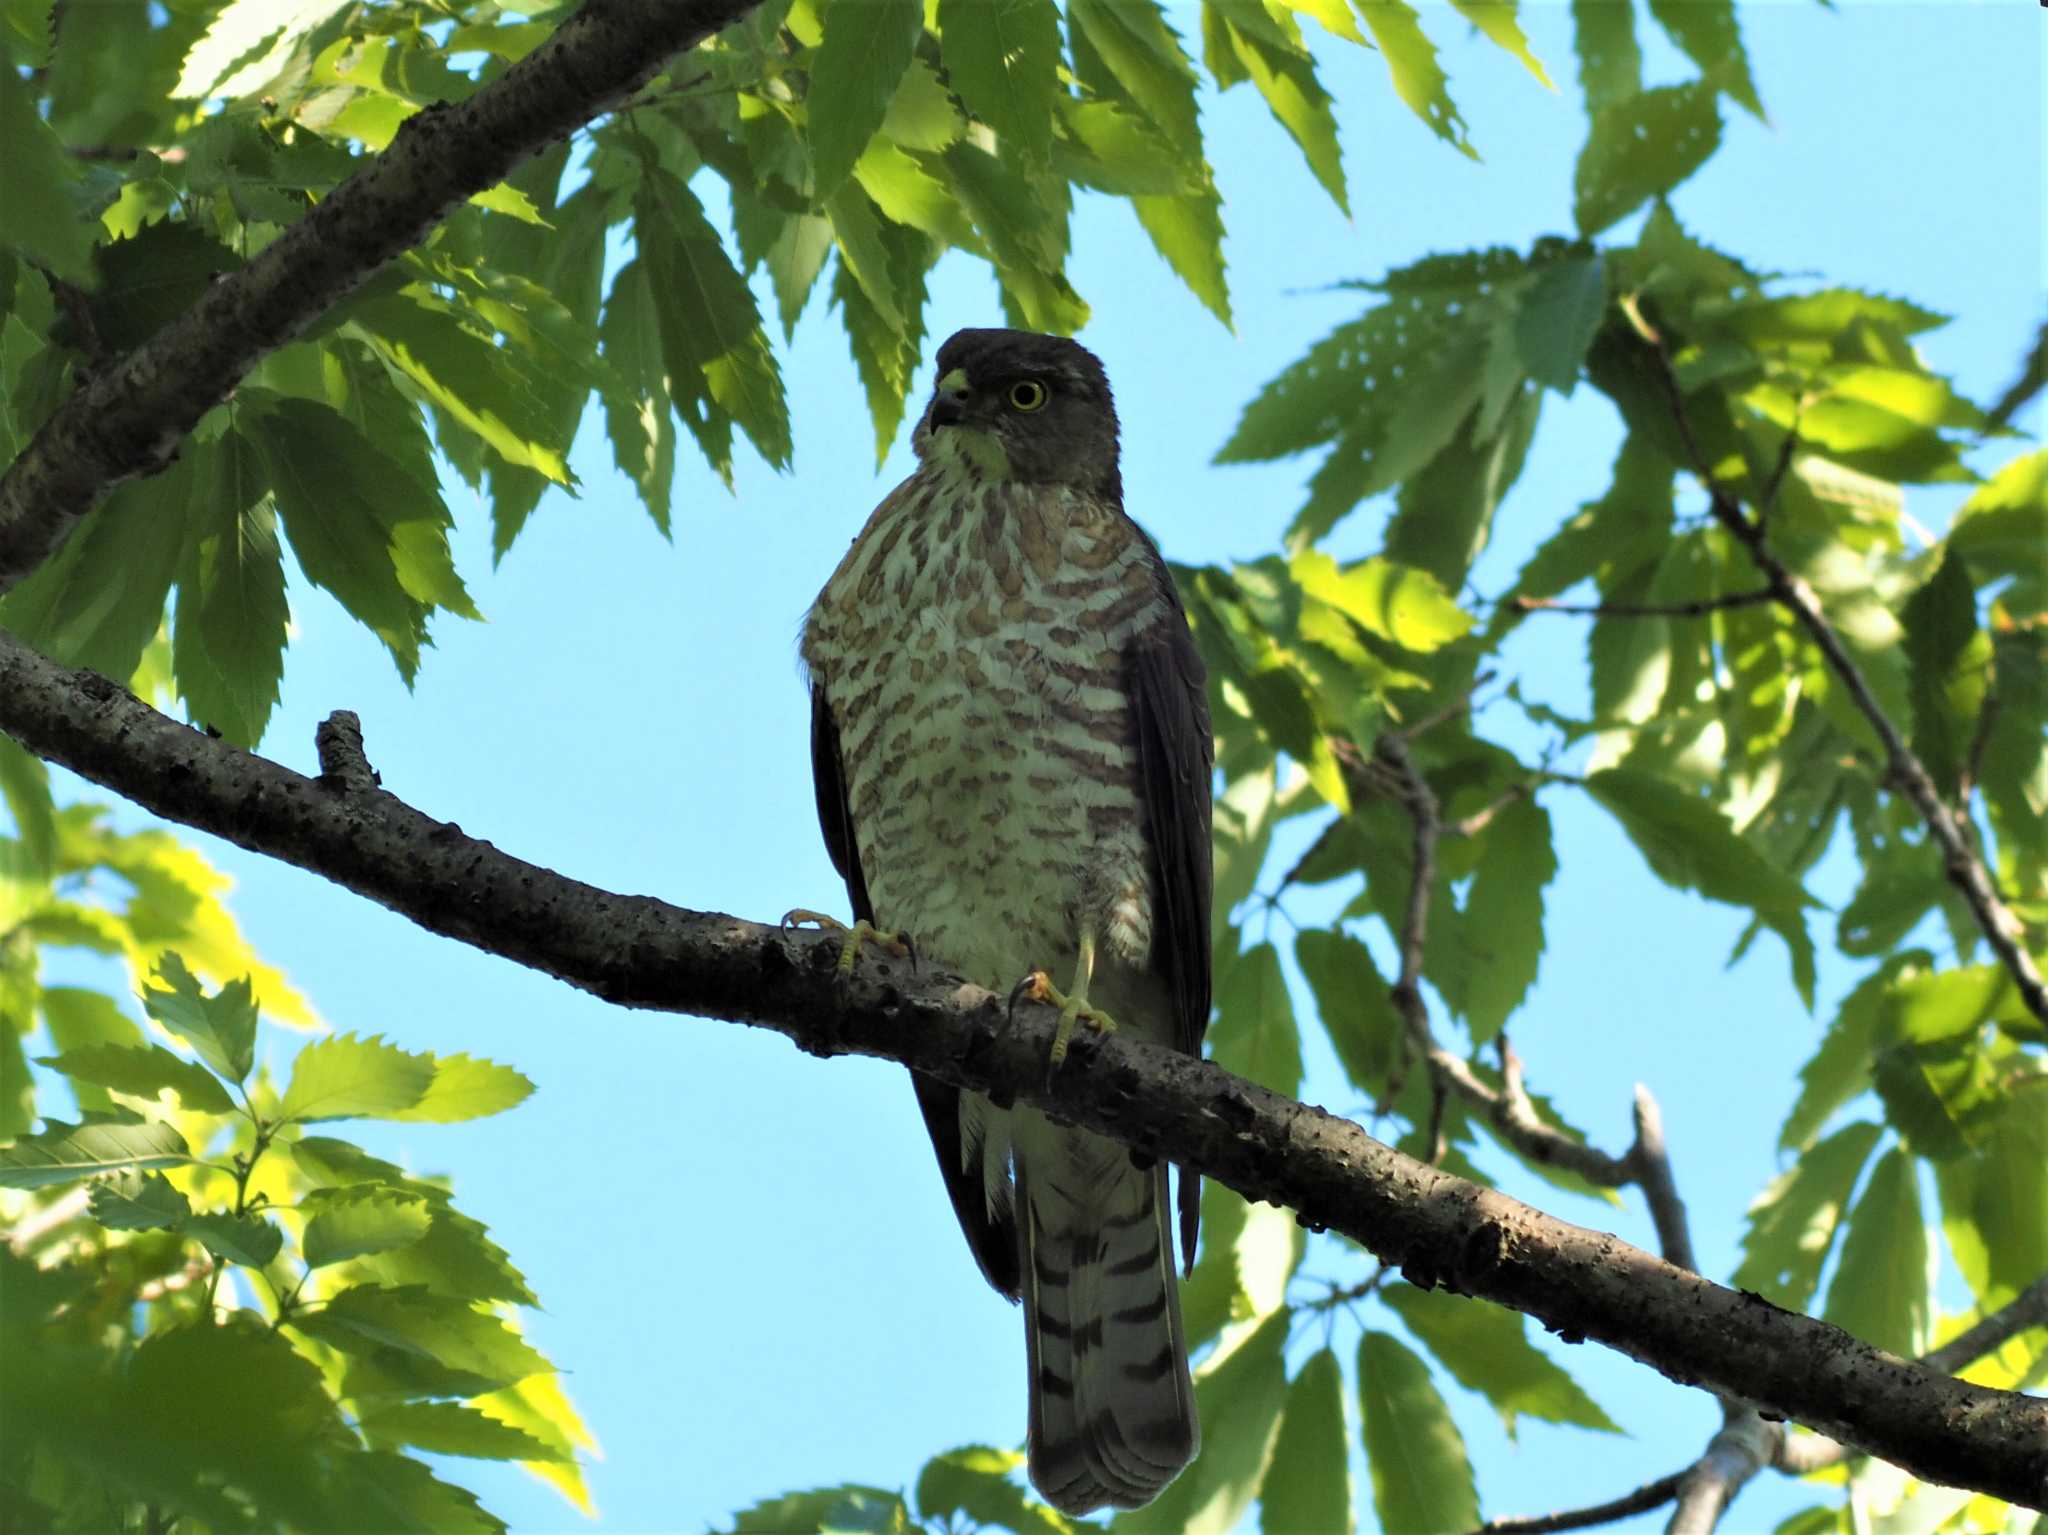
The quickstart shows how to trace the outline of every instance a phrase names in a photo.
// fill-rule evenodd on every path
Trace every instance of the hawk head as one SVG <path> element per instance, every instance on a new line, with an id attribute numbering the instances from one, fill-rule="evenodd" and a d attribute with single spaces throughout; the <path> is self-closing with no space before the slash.
<path id="1" fill-rule="evenodd" d="M 1061 337 L 1008 329 L 967 329 L 956 332 L 937 351 L 938 378 L 932 399 L 913 433 L 912 444 L 922 462 L 957 466 L 981 480 L 1068 485 L 1121 505 L 1117 420 L 1107 378 L 1098 358 L 1074 341 Z"/>

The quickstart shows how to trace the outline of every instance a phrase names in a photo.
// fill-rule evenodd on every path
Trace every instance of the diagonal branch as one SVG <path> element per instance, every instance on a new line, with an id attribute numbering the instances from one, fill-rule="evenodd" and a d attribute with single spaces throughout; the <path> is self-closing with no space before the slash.
<path id="1" fill-rule="evenodd" d="M 539 48 L 463 103 L 433 105 L 406 120 L 391 145 L 242 268 L 211 285 L 199 301 L 114 365 L 94 374 L 45 424 L 0 481 L 0 593 L 9 590 L 58 548 L 76 525 L 117 483 L 163 469 L 197 421 L 228 395 L 263 355 L 293 338 L 392 258 L 416 244 L 458 203 L 500 182 L 523 161 L 574 131 L 648 80 L 674 52 L 693 46 L 751 10 L 758 0 L 692 0 L 659 4 L 589 0 Z"/>
<path id="2" fill-rule="evenodd" d="M 1692 471 L 1707 490 L 1714 519 L 1744 548 L 1774 599 L 1804 630 L 1878 737 L 1885 752 L 1887 777 L 1916 807 L 1943 855 L 1946 875 L 1961 895 L 2033 1015 L 2048 1023 L 2048 987 L 2027 949 L 2022 925 L 1994 888 L 1988 871 L 1924 766 L 1886 712 L 1826 616 L 1816 593 L 1769 549 L 1764 521 L 1748 518 L 1737 499 L 1716 479 L 1694 433 L 1667 341 L 1633 304 L 1623 310 L 1656 359 L 1659 377 Z"/>
<path id="3" fill-rule="evenodd" d="M 2048 1402 L 1951 1380 L 1859 1342 L 1833 1327 L 1712 1284 L 1606 1234 L 1579 1228 L 1391 1151 L 1348 1121 L 1269 1092 L 1210 1063 L 1114 1035 L 1077 1038 L 1068 1068 L 1045 1080 L 1053 1012 L 1028 1005 L 1008 1024 L 1000 997 L 954 979 L 875 957 L 840 984 L 836 941 L 601 890 L 517 859 L 370 786 L 345 728 L 329 734 L 338 774 L 310 779 L 162 716 L 104 677 L 65 668 L 0 632 L 0 727 L 27 748 L 166 817 L 317 873 L 445 935 L 532 967 L 619 1004 L 772 1027 L 813 1055 L 856 1053 L 895 1060 L 950 1084 L 1037 1106 L 1158 1158 L 1183 1164 L 1361 1242 L 1416 1282 L 1484 1297 L 1533 1315 L 1566 1339 L 1596 1338 L 1680 1381 L 1741 1396 L 1933 1479 L 2028 1503 L 2048 1499 Z"/>

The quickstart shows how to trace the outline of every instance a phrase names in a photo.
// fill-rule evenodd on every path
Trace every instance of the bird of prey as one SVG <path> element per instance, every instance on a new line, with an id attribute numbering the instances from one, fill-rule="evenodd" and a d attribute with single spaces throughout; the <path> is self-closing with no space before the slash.
<path id="1" fill-rule="evenodd" d="M 1099 359 L 1071 340 L 1008 329 L 959 331 L 938 350 L 936 390 L 912 437 L 920 466 L 876 508 L 811 609 L 801 645 L 812 688 L 814 780 L 824 836 L 858 919 L 845 958 L 862 938 L 901 931 L 930 962 L 997 991 L 1021 990 L 1062 1007 L 1054 1070 L 1077 1023 L 1197 1053 L 1210 1008 L 1211 736 L 1204 677 L 1171 576 L 1154 543 L 1123 511 L 1116 412 Z M 1051 1504 L 1069 1514 L 1148 1503 L 1197 1453 L 1199 1433 L 1178 1296 L 1167 1170 L 1098 1135 L 912 1075 L 947 1190 L 978 1265 L 996 1290 L 1023 1303 L 1028 1353 L 1029 1476 Z M 1193 1263 L 1199 1180 L 1183 1168 L 1179 1184 L 1180 1252 Z"/>

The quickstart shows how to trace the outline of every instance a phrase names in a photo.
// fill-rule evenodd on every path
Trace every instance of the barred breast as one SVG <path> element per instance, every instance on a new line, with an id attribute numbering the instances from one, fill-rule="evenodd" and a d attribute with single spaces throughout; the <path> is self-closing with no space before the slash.
<path id="1" fill-rule="evenodd" d="M 837 721 L 861 863 L 879 922 L 909 930 L 933 960 L 991 988 L 1006 988 L 1031 966 L 1053 966 L 1074 951 L 1076 930 L 1086 918 L 1125 965 L 1143 966 L 1151 941 L 1146 858 L 1121 667 L 1123 647 L 1169 608 L 1139 531 L 1116 509 L 1070 487 L 987 482 L 943 461 L 927 464 L 879 506 L 818 599 L 806 626 L 802 652 Z"/>

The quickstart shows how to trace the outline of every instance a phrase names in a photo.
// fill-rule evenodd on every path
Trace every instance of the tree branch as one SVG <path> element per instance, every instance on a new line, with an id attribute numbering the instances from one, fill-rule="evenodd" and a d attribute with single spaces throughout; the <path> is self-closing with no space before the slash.
<path id="1" fill-rule="evenodd" d="M 415 245 L 459 202 L 496 184 L 531 155 L 560 140 L 642 84 L 674 53 L 697 43 L 751 10 L 757 0 L 691 0 L 653 5 L 624 0 L 589 0 L 546 43 L 463 103 L 432 105 L 407 119 L 388 148 L 283 233 L 245 267 L 214 282 L 192 307 L 105 371 L 96 372 L 44 425 L 0 481 L 0 594 L 13 587 L 59 547 L 79 521 L 120 481 L 162 470 L 203 414 L 221 402 L 262 356 L 293 338 L 392 258 Z"/>
<path id="2" fill-rule="evenodd" d="M 1581 1529 L 1618 1521 L 1660 1506 L 1674 1499 L 1682 1473 L 1673 1473 L 1608 1502 L 1579 1509 L 1538 1516 L 1517 1516 L 1498 1518 L 1479 1526 L 1471 1535 L 1548 1535 L 1553 1532 Z"/>
<path id="3" fill-rule="evenodd" d="M 2027 1503 L 2048 1499 L 2048 1402 L 1955 1381 L 1868 1346 L 1829 1325 L 1712 1284 L 1606 1234 L 1579 1228 L 1391 1151 L 1348 1121 L 1268 1092 L 1209 1063 L 1117 1034 L 1078 1036 L 1067 1068 L 1045 1080 L 1054 1012 L 1027 1004 L 1010 1024 L 997 994 L 872 953 L 846 982 L 836 978 L 838 941 L 603 891 L 522 861 L 408 806 L 383 789 L 348 790 L 330 779 L 310 779 L 169 719 L 102 677 L 65 668 L 0 632 L 0 727 L 27 748 L 166 817 L 322 875 L 440 933 L 529 966 L 619 1004 L 772 1027 L 814 1055 L 854 1053 L 896 1060 L 949 1084 L 1036 1106 L 1158 1158 L 1181 1163 L 1364 1244 L 1416 1283 L 1483 1297 L 1531 1314 L 1568 1341 L 1594 1337 L 1680 1381 L 1744 1397 L 1932 1479 Z"/>
<path id="4" fill-rule="evenodd" d="M 1695 435 L 1666 340 L 1634 304 L 1623 303 L 1624 314 L 1657 359 L 1659 376 L 1691 469 L 1708 492 L 1713 518 L 1745 549 L 1775 601 L 1799 623 L 1878 737 L 1886 756 L 1887 776 L 1917 808 L 1943 855 L 1947 877 L 1960 892 L 1986 938 L 2015 983 L 2031 1013 L 2048 1023 L 2048 988 L 2026 947 L 2023 926 L 1994 890 L 1989 873 L 1927 771 L 1885 711 L 1825 615 L 1817 594 L 1769 549 L 1763 523 L 1746 517 L 1738 501 L 1717 481 Z"/>
<path id="5" fill-rule="evenodd" d="M 1776 593 L 1768 587 L 1686 602 L 1661 604 L 1621 603 L 1572 604 L 1552 599 L 1518 594 L 1508 600 L 1509 605 L 1522 613 L 1543 611 L 1577 615 L 1624 617 L 1701 617 L 1715 612 L 1757 605 L 1774 600 Z"/>

